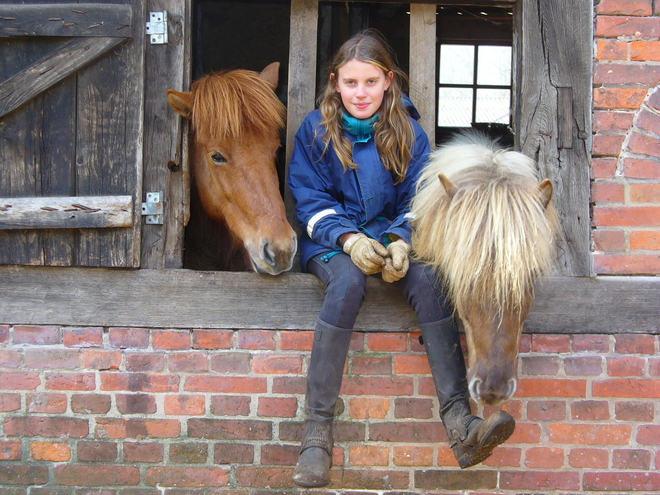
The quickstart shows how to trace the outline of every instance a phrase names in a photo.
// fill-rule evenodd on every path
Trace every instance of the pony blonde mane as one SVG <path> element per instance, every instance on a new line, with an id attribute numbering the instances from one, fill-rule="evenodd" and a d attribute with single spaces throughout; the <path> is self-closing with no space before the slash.
<path id="1" fill-rule="evenodd" d="M 446 284 L 454 304 L 460 308 L 473 303 L 489 306 L 501 313 L 504 309 L 521 308 L 525 300 L 533 295 L 535 279 L 549 271 L 554 262 L 556 240 L 559 230 L 558 213 L 552 202 L 543 207 L 535 163 L 525 155 L 499 148 L 496 143 L 482 136 L 463 135 L 434 152 L 418 183 L 416 194 L 410 206 L 414 229 L 412 243 L 416 258 L 434 267 Z M 452 181 L 458 190 L 452 199 L 448 197 L 438 175 L 443 174 Z"/>
<path id="2" fill-rule="evenodd" d="M 243 139 L 246 135 L 263 138 L 284 127 L 285 108 L 275 94 L 271 86 L 255 72 L 241 69 L 231 71 L 217 72 L 203 77 L 194 83 L 191 88 L 193 104 L 192 125 L 199 138 L 204 142 L 214 138 L 227 139 Z"/>

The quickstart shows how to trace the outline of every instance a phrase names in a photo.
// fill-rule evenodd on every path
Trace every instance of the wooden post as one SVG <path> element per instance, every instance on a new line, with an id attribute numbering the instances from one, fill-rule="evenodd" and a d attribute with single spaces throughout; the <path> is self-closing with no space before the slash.
<path id="1" fill-rule="evenodd" d="M 436 99 L 436 83 L 435 79 L 436 71 L 436 4 L 410 4 L 410 97 L 421 115 L 420 123 L 427 133 L 433 149 L 435 143 L 436 113 L 435 103 Z"/>

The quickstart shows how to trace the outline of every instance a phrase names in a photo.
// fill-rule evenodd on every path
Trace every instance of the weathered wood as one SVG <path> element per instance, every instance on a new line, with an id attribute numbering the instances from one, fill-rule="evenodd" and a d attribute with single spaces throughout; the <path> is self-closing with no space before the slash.
<path id="1" fill-rule="evenodd" d="M 29 5 L 0 5 L 0 37 L 31 36 L 83 36 L 106 37 L 130 37 L 132 24 L 132 8 L 127 5 L 97 4 L 76 4 L 60 5 L 48 3 Z"/>
<path id="2" fill-rule="evenodd" d="M 145 112 L 146 119 L 144 145 L 143 198 L 149 192 L 163 191 L 165 196 L 164 224 L 160 225 L 143 224 L 140 267 L 157 269 L 168 268 L 182 268 L 183 261 L 184 230 L 189 218 L 190 190 L 188 164 L 184 141 L 187 141 L 187 121 L 179 116 L 168 104 L 166 98 L 166 89 L 188 90 L 190 85 L 191 59 L 191 0 L 150 0 L 147 5 L 148 12 L 166 10 L 168 14 L 169 34 L 168 44 L 147 46 L 146 61 Z"/>
<path id="3" fill-rule="evenodd" d="M 514 0 L 460 0 L 456 1 L 452 0 L 418 0 L 413 3 L 418 4 L 449 5 L 452 6 L 473 6 L 496 7 L 510 7 L 517 2 Z M 345 0 L 326 0 L 328 1 L 335 2 L 350 3 L 359 1 L 360 2 L 391 3 L 401 3 L 400 0 L 349 0 L 348 2 Z"/>
<path id="4" fill-rule="evenodd" d="M 561 215 L 563 234 L 556 271 L 558 275 L 589 276 L 591 272 L 589 197 L 590 193 L 591 107 L 593 20 L 593 6 L 591 2 L 574 2 L 569 0 L 517 2 L 516 7 L 516 32 L 514 38 L 514 84 L 518 97 L 514 102 L 514 124 L 516 145 L 522 152 L 538 161 L 543 175 L 552 179 L 555 190 L 554 200 Z"/>
<path id="5" fill-rule="evenodd" d="M 253 273 L 199 272 L 184 270 L 123 270 L 28 267 L 0 267 L 0 324 L 30 324 L 172 328 L 199 328 L 309 330 L 313 328 L 321 307 L 324 290 L 322 283 L 312 275 L 289 273 L 277 277 L 261 276 Z M 660 277 L 551 277 L 538 285 L 536 300 L 526 324 L 526 332 L 572 334 L 660 333 Z M 416 318 L 401 294 L 393 286 L 371 277 L 368 282 L 367 296 L 356 325 L 358 331 L 408 331 L 417 329 Z"/>
<path id="6" fill-rule="evenodd" d="M 30 229 L 109 228 L 130 227 L 133 223 L 133 198 L 129 196 L 112 196 L 110 197 L 50 197 L 28 198 L 0 198 L 0 229 Z"/>
<path id="7" fill-rule="evenodd" d="M 18 73 L 0 85 L 0 117 L 7 114 L 91 62 L 95 59 L 113 48 L 124 40 L 123 38 L 109 38 L 74 38 L 53 52 L 26 69 Z"/>
<path id="8" fill-rule="evenodd" d="M 410 68 L 409 72 L 410 86 L 410 96 L 421 115 L 420 123 L 428 135 L 431 143 L 435 144 L 436 118 L 436 36 L 436 5 L 410 4 Z"/>

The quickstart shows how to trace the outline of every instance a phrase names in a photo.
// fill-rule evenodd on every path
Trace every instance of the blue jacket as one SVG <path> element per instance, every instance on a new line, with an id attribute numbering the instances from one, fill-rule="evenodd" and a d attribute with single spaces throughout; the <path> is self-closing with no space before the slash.
<path id="1" fill-rule="evenodd" d="M 426 163 L 430 149 L 427 135 L 415 119 L 411 119 L 416 138 L 409 170 L 404 180 L 395 186 L 392 174 L 386 170 L 378 154 L 374 137 L 365 143 L 356 143 L 353 135 L 345 133 L 353 143 L 353 159 L 360 169 L 348 169 L 346 173 L 331 144 L 324 155 L 323 151 L 322 132 L 316 133 L 322 119 L 318 109 L 307 115 L 295 137 L 295 147 L 290 163 L 288 183 L 296 203 L 296 215 L 303 232 L 300 239 L 301 266 L 304 271 L 310 258 L 319 254 L 342 250 L 338 243 L 340 235 L 351 232 L 362 232 L 386 245 L 398 236 L 410 244 L 411 227 L 408 221 L 409 202 L 422 169 Z M 411 115 L 419 116 L 411 106 Z"/>

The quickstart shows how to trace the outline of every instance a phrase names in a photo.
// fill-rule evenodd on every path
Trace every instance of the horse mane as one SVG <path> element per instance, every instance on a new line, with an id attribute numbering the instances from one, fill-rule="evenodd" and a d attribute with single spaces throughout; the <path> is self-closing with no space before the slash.
<path id="1" fill-rule="evenodd" d="M 192 122 L 193 128 L 201 140 L 206 141 L 214 138 L 227 139 L 244 139 L 246 135 L 261 138 L 271 135 L 274 130 L 283 129 L 285 122 L 285 107 L 276 96 L 271 86 L 254 71 L 239 69 L 238 70 L 215 72 L 201 78 L 194 83 L 191 88 L 193 103 Z"/>
<path id="2" fill-rule="evenodd" d="M 491 307 L 501 313 L 506 308 L 520 308 L 527 297 L 532 296 L 536 279 L 550 270 L 554 262 L 556 241 L 559 231 L 559 220 L 556 208 L 551 201 L 544 209 L 541 199 L 538 174 L 534 161 L 522 154 L 500 148 L 496 142 L 478 134 L 462 134 L 431 154 L 429 163 L 421 175 L 411 206 L 411 214 L 414 229 L 412 243 L 416 258 L 434 267 L 445 283 L 455 305 L 463 307 L 470 304 L 479 304 Z M 453 198 L 448 197 L 438 175 L 443 173 L 458 189 Z"/>

